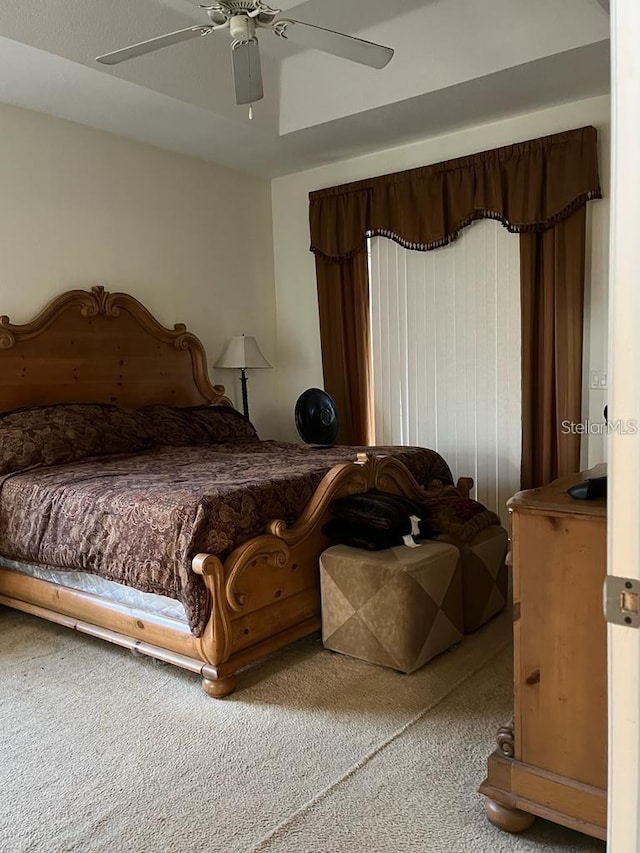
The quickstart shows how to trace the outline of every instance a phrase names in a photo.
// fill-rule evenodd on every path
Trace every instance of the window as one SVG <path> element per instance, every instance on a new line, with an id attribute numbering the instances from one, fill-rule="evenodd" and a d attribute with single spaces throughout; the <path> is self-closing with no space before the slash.
<path id="1" fill-rule="evenodd" d="M 438 450 L 449 463 L 455 476 L 471 475 L 476 483 L 475 497 L 506 518 L 505 501 L 519 489 L 521 453 L 521 353 L 519 240 L 499 223 L 485 219 L 464 230 L 458 240 L 444 248 L 428 252 L 408 251 L 384 237 L 370 240 L 371 320 L 375 439 L 377 444 L 418 444 Z"/>

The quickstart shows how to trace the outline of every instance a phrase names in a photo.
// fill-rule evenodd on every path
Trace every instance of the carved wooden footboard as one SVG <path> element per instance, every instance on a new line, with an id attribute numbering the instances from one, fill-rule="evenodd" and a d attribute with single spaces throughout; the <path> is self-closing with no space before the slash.
<path id="1" fill-rule="evenodd" d="M 227 695 L 235 688 L 235 672 L 239 667 L 320 628 L 319 556 L 329 543 L 321 530 L 330 516 L 330 504 L 336 498 L 373 489 L 405 495 L 418 501 L 437 496 L 444 486 L 438 481 L 432 481 L 427 491 L 421 488 L 404 465 L 392 457 L 358 454 L 357 461 L 336 466 L 325 476 L 299 520 L 289 529 L 283 521 L 271 521 L 266 534 L 255 538 L 236 549 L 224 563 L 212 555 L 199 554 L 192 563 L 195 571 L 203 576 L 211 597 L 212 611 L 206 630 L 200 641 L 200 653 L 209 666 L 203 677 L 203 686 L 206 692 L 217 697 Z M 459 484 L 466 497 L 473 482 L 465 477 Z"/>

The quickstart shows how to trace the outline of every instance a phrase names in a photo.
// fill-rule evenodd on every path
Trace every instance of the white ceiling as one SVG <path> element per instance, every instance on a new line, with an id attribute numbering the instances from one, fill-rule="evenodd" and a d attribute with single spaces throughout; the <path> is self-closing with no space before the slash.
<path id="1" fill-rule="evenodd" d="M 371 0 L 285 0 L 288 16 L 384 43 L 396 49 L 394 60 L 382 71 L 372 70 L 326 54 L 298 49 L 266 31 L 259 32 L 266 98 L 255 106 L 255 120 L 249 123 L 246 109 L 234 104 L 227 32 L 183 43 L 112 68 L 95 63 L 95 55 L 209 19 L 191 0 L 2 0 L 0 7 L 0 100 L 66 118 L 268 177 L 283 174 L 519 112 L 599 94 L 609 91 L 609 18 L 601 0 Z"/>

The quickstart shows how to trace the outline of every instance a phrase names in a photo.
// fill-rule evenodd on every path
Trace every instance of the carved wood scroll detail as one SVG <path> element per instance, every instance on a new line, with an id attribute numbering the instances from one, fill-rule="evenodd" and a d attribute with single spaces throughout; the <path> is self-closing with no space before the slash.
<path id="1" fill-rule="evenodd" d="M 417 482 L 403 463 L 393 457 L 362 453 L 358 453 L 356 461 L 335 466 L 325 476 L 298 521 L 289 529 L 283 520 L 273 520 L 268 526 L 268 532 L 284 541 L 290 546 L 304 539 L 315 529 L 318 520 L 328 509 L 330 502 L 339 497 L 365 492 L 374 489 L 403 495 L 419 502 L 436 497 L 443 491 L 452 488 L 433 481 L 438 484 L 428 489 L 423 489 Z"/>
<path id="2" fill-rule="evenodd" d="M 225 562 L 226 583 L 225 588 L 226 601 L 230 609 L 235 612 L 241 611 L 246 602 L 246 597 L 237 591 L 237 582 L 247 567 L 258 562 L 264 563 L 268 566 L 283 567 L 289 562 L 290 552 L 288 545 L 276 537 L 266 534 L 253 539 L 233 552 Z"/>
<path id="3" fill-rule="evenodd" d="M 225 569 L 219 558 L 210 554 L 199 554 L 192 560 L 192 567 L 194 571 L 202 576 L 208 591 L 211 608 L 208 621 L 200 641 L 200 649 L 203 659 L 213 666 L 218 665 L 230 657 L 232 646 L 232 632 L 230 614 L 225 598 Z"/>
<path id="4" fill-rule="evenodd" d="M 502 754 L 509 758 L 513 757 L 515 753 L 514 734 L 514 722 L 513 720 L 506 726 L 499 728 L 496 737 L 498 747 Z"/>

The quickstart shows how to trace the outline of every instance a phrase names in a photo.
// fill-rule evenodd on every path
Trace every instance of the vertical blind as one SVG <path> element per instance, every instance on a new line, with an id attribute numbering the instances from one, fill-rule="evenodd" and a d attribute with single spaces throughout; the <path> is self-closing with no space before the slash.
<path id="1" fill-rule="evenodd" d="M 455 476 L 473 476 L 476 486 L 475 497 L 506 519 L 505 501 L 519 489 L 521 453 L 521 334 L 519 240 L 496 221 L 482 220 L 467 228 L 455 243 L 426 253 L 407 250 L 390 240 L 378 236 L 370 240 L 370 261 L 373 385 L 376 443 L 421 445 L 436 449 L 449 463 Z"/>

